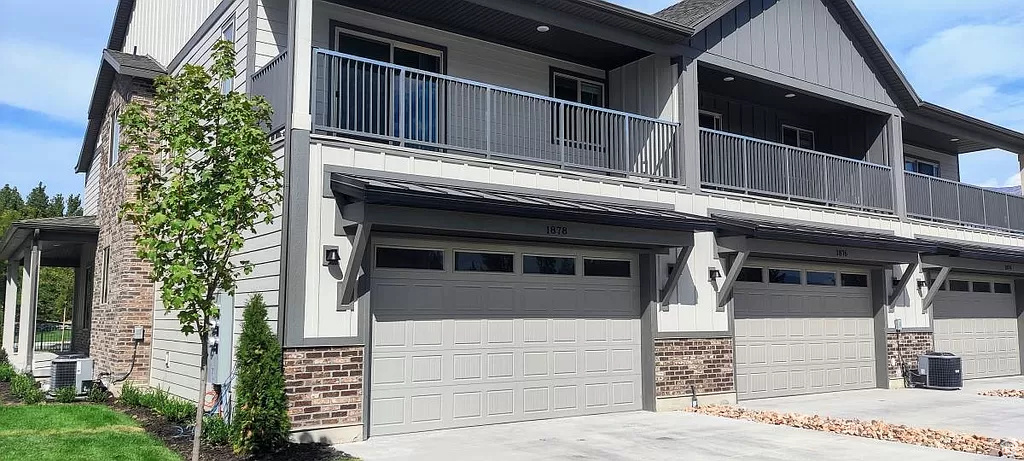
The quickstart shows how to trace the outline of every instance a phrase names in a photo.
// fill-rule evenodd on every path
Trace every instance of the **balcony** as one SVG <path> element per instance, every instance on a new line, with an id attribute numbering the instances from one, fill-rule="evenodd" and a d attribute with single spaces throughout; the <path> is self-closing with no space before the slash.
<path id="1" fill-rule="evenodd" d="M 677 123 L 639 115 L 570 102 L 549 97 L 317 48 L 314 52 L 312 113 L 314 130 L 321 133 L 399 145 L 437 152 L 451 152 L 665 182 L 677 182 L 680 174 L 677 152 Z"/>
<path id="2" fill-rule="evenodd" d="M 1024 197 L 997 192 L 975 186 L 906 171 L 905 176 L 908 214 L 922 218 L 971 225 L 975 225 L 1019 232 L 1024 231 Z"/>
<path id="3" fill-rule="evenodd" d="M 892 170 L 886 166 L 709 129 L 702 128 L 700 132 L 701 182 L 704 187 L 783 199 L 888 212 L 894 211 Z"/>

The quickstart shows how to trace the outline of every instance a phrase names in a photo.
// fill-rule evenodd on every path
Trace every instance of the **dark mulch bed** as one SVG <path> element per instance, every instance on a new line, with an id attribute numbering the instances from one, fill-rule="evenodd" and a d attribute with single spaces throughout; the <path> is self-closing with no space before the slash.
<path id="1" fill-rule="evenodd" d="M 200 459 L 205 461 L 337 461 L 353 459 L 343 452 L 338 451 L 326 444 L 291 444 L 278 452 L 270 455 L 254 457 L 245 457 L 234 454 L 230 446 L 212 446 L 204 444 L 201 450 Z M 110 401 L 110 406 L 133 417 L 148 432 L 163 442 L 168 448 L 182 456 L 186 460 L 191 460 L 192 442 L 191 434 L 183 435 L 183 427 L 167 422 L 163 417 L 146 408 L 132 408 Z"/>

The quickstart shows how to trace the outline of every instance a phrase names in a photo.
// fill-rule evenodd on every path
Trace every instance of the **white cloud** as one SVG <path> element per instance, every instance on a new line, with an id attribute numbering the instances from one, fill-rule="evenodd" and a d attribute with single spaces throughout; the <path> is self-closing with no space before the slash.
<path id="1" fill-rule="evenodd" d="M 74 173 L 74 166 L 81 144 L 81 138 L 60 138 L 41 133 L 21 131 L 0 127 L 0 185 L 5 182 L 16 186 L 25 194 L 40 181 L 46 184 L 49 193 L 82 194 L 84 178 Z"/>
<path id="2" fill-rule="evenodd" d="M 0 74 L 0 103 L 46 114 L 53 117 L 78 122 L 84 122 L 98 62 L 98 56 L 72 52 L 46 43 L 38 43 L 0 38 L 0 61 L 5 67 Z"/>
<path id="3" fill-rule="evenodd" d="M 1020 43 L 1024 43 L 1024 22 L 997 24 L 963 25 L 944 30 L 911 50 L 905 61 L 909 74 L 922 92 L 945 92 L 957 89 L 962 91 L 964 86 L 981 82 L 991 85 L 1004 84 L 1021 78 L 1024 73 L 1024 54 L 1019 52 Z"/>

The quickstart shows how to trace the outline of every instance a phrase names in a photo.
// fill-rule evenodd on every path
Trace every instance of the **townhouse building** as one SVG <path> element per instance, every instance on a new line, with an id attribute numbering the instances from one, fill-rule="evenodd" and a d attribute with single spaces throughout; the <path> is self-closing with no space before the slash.
<path id="1" fill-rule="evenodd" d="M 75 347 L 95 357 L 100 370 L 197 399 L 199 344 L 179 332 L 176 318 L 164 312 L 131 242 L 132 231 L 115 213 L 133 186 L 125 176 L 115 116 L 127 100 L 151 100 L 153 78 L 208 61 L 216 39 L 234 40 L 238 74 L 229 87 L 267 98 L 275 112 L 267 133 L 286 175 L 284 201 L 273 224 L 260 226 L 236 257 L 256 264 L 233 296 L 222 296 L 220 350 L 230 350 L 247 297 L 262 293 L 283 346 L 293 426 L 299 435 L 339 442 L 397 433 L 631 410 L 665 411 L 706 403 L 903 385 L 903 368 L 926 350 L 960 354 L 966 379 L 1020 374 L 1024 293 L 1024 198 L 959 182 L 959 155 L 996 148 L 1024 154 L 1024 134 L 921 100 L 851 0 L 685 0 L 651 16 L 599 0 L 192 0 L 120 0 L 97 82 L 77 171 L 86 174 L 86 218 L 49 238 L 44 223 L 20 223 L 0 248 L 0 257 L 12 261 L 8 284 L 70 247 L 78 252 L 53 259 L 79 268 Z M 230 379 L 231 355 L 221 353 L 213 380 L 221 385 Z M 145 329 L 144 340 L 132 340 L 136 326 Z"/>

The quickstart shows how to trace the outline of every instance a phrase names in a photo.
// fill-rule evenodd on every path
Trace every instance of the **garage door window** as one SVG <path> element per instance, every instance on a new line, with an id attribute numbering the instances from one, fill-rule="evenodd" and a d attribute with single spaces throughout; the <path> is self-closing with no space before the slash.
<path id="1" fill-rule="evenodd" d="M 842 273 L 840 277 L 841 279 L 841 283 L 843 287 L 868 287 L 868 279 L 866 274 L 860 274 Z"/>
<path id="2" fill-rule="evenodd" d="M 995 293 L 1008 294 L 1012 293 L 1012 289 L 1010 283 L 1001 283 L 997 282 L 993 284 Z"/>
<path id="3" fill-rule="evenodd" d="M 543 256 L 523 255 L 523 274 L 530 274 L 563 275 L 576 275 L 576 270 L 575 265 L 576 259 L 572 257 L 553 257 Z"/>
<path id="4" fill-rule="evenodd" d="M 631 277 L 630 265 L 630 261 L 614 260 L 590 259 L 584 259 L 584 276 L 613 277 L 621 277 L 626 278 Z"/>
<path id="5" fill-rule="evenodd" d="M 960 280 L 950 280 L 948 283 L 950 291 L 959 292 L 968 292 L 970 288 L 970 283 L 966 281 Z"/>
<path id="6" fill-rule="evenodd" d="M 972 291 L 980 293 L 990 293 L 992 290 L 991 284 L 988 282 L 980 282 L 976 281 L 972 283 Z"/>
<path id="7" fill-rule="evenodd" d="M 763 283 L 763 268 L 747 267 L 741 268 L 741 270 L 737 280 L 741 282 L 746 282 Z"/>
<path id="8" fill-rule="evenodd" d="M 806 273 L 807 285 L 824 286 L 836 286 L 836 274 L 832 272 L 825 272 L 807 271 Z"/>
<path id="9" fill-rule="evenodd" d="M 801 284 L 801 272 L 798 270 L 769 269 L 769 282 L 775 284 Z"/>
<path id="10" fill-rule="evenodd" d="M 382 247 L 378 247 L 376 253 L 377 268 L 409 269 L 432 270 L 444 270 L 444 250 L 415 249 Z"/>
<path id="11" fill-rule="evenodd" d="M 514 269 L 514 256 L 510 254 L 495 253 L 467 252 L 455 251 L 455 271 L 483 272 L 489 272 L 512 273 Z"/>

